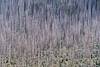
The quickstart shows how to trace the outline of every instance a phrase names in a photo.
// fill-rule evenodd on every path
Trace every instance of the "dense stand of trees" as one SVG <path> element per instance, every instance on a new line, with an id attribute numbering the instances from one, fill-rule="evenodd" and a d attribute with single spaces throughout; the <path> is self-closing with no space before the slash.
<path id="1" fill-rule="evenodd" d="M 99 67 L 100 65 L 100 21 L 99 17 L 100 9 L 100 0 L 0 0 L 0 67 Z"/>

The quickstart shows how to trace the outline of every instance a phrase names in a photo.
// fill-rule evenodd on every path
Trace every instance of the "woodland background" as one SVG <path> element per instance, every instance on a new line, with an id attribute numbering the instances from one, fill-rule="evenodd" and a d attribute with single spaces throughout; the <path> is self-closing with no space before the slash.
<path id="1" fill-rule="evenodd" d="M 0 0 L 0 67 L 100 67 L 100 0 Z"/>

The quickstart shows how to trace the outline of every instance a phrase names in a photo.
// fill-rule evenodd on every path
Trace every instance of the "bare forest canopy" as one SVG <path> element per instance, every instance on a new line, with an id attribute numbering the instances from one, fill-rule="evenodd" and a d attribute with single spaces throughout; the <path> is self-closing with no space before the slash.
<path id="1" fill-rule="evenodd" d="M 95 67 L 100 66 L 100 0 L 0 0 L 0 63 L 0 67 L 88 67 Z"/>

